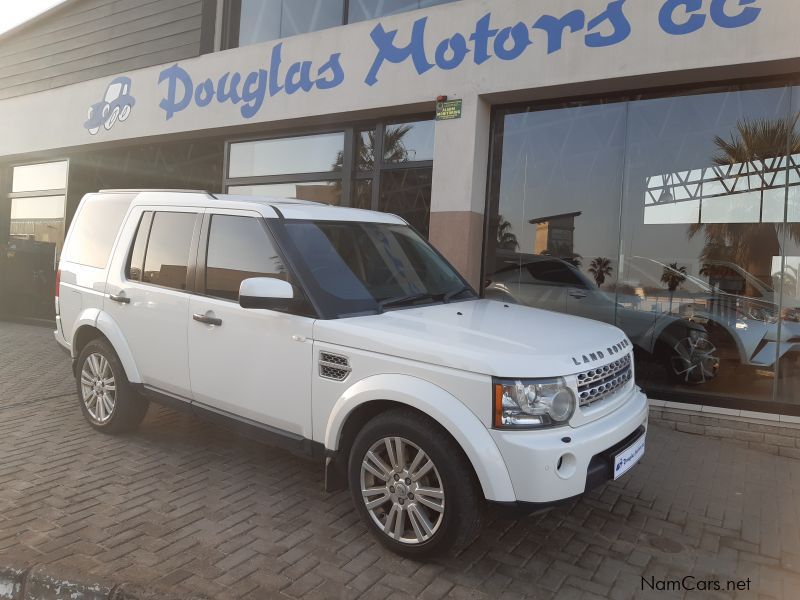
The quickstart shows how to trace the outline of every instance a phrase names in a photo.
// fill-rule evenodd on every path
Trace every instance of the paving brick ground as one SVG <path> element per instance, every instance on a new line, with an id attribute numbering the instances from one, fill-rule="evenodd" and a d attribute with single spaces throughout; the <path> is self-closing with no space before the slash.
<path id="1" fill-rule="evenodd" d="M 750 450 L 734 444 L 652 426 L 645 460 L 629 476 L 548 514 L 511 522 L 491 513 L 484 535 L 461 555 L 424 564 L 397 558 L 379 547 L 356 518 L 346 494 L 323 494 L 321 466 L 275 449 L 242 440 L 220 428 L 165 409 L 153 408 L 137 434 L 112 438 L 93 431 L 81 418 L 67 361 L 46 329 L 0 322 L 0 565 L 33 566 L 114 584 L 128 582 L 187 595 L 204 594 L 213 598 L 588 598 L 732 598 L 727 592 L 642 592 L 642 577 L 663 581 L 691 575 L 700 580 L 751 580 L 750 592 L 739 592 L 735 598 L 800 599 L 800 461 Z"/>

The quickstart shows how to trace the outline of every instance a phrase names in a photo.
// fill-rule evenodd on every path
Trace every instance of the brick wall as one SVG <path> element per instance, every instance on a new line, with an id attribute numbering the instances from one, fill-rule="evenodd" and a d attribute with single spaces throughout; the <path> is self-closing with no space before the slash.
<path id="1" fill-rule="evenodd" d="M 670 428 L 682 432 L 729 440 L 744 447 L 786 457 L 800 459 L 800 424 L 788 423 L 737 416 L 718 415 L 709 413 L 658 406 L 650 406 L 650 418 Z"/>

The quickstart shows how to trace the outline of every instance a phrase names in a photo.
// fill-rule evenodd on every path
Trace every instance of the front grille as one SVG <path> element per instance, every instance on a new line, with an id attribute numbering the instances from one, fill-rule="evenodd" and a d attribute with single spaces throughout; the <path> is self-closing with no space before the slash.
<path id="1" fill-rule="evenodd" d="M 585 406 L 608 397 L 615 393 L 632 379 L 633 375 L 631 354 L 601 367 L 578 374 L 578 393 L 581 406 Z"/>
<path id="2" fill-rule="evenodd" d="M 343 356 L 327 352 L 320 352 L 319 369 L 319 375 L 323 378 L 337 381 L 341 381 L 345 380 L 351 371 L 348 358 Z"/>

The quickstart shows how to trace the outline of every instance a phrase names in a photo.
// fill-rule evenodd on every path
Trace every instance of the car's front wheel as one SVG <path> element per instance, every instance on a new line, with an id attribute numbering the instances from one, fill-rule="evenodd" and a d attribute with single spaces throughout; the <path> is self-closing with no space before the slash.
<path id="1" fill-rule="evenodd" d="M 77 363 L 76 374 L 77 388 L 83 414 L 89 423 L 96 429 L 109 433 L 121 433 L 131 431 L 137 428 L 147 412 L 148 402 L 136 393 L 128 381 L 121 363 L 113 348 L 105 340 L 96 339 L 89 342 L 80 353 Z"/>
<path id="2" fill-rule="evenodd" d="M 717 349 L 705 333 L 693 333 L 688 336 L 673 342 L 671 348 L 665 353 L 666 361 L 666 367 L 671 379 L 676 383 L 690 385 L 699 385 L 714 380 L 717 376 L 720 365 Z"/>
<path id="3" fill-rule="evenodd" d="M 366 424 L 354 441 L 349 460 L 349 485 L 356 508 L 379 541 L 394 552 L 410 558 L 421 558 L 440 553 L 457 551 L 471 542 L 478 534 L 482 519 L 483 501 L 473 470 L 462 450 L 439 425 L 420 413 L 410 410 L 398 409 L 381 414 Z"/>

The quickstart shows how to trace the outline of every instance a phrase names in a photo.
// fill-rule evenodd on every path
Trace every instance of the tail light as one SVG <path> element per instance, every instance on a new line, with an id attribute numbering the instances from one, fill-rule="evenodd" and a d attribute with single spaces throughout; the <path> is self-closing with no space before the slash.
<path id="1" fill-rule="evenodd" d="M 55 285 L 55 298 L 58 299 L 60 295 L 60 290 L 61 272 L 59 268 L 56 272 Z"/>

